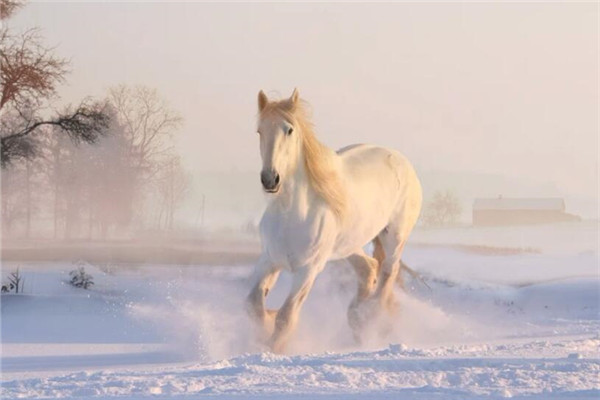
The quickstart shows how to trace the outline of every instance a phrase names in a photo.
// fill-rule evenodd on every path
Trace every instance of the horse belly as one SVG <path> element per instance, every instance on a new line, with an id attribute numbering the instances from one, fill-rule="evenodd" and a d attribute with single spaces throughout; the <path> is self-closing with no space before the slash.
<path id="1" fill-rule="evenodd" d="M 357 212 L 356 218 L 351 218 L 347 226 L 339 232 L 334 249 L 332 259 L 340 259 L 345 258 L 354 253 L 374 239 L 388 224 L 390 219 L 391 211 L 379 209 L 379 211 L 368 214 Z"/>
<path id="2" fill-rule="evenodd" d="M 361 193 L 357 193 L 352 201 L 352 205 L 343 228 L 339 231 L 334 250 L 334 258 L 345 258 L 364 246 L 376 237 L 388 224 L 395 208 L 394 196 L 390 193 L 381 193 L 365 192 Z"/>
<path id="3" fill-rule="evenodd" d="M 352 151 L 353 154 L 346 158 L 346 167 L 347 185 L 350 203 L 346 222 L 338 235 L 334 249 L 334 258 L 344 258 L 352 254 L 375 238 L 389 223 L 391 218 L 396 211 L 400 195 L 399 191 L 398 174 L 395 168 L 395 164 L 390 162 L 389 157 L 395 155 L 386 149 L 369 146 L 359 146 Z"/>

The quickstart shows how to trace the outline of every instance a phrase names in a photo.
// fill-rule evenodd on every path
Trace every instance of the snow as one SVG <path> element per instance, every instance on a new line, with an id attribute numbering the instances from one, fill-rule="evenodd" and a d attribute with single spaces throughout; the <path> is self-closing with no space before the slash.
<path id="1" fill-rule="evenodd" d="M 85 266 L 96 282 L 89 291 L 67 285 L 74 263 L 19 263 L 25 282 L 25 294 L 1 296 L 2 399 L 79 398 L 111 399 L 194 398 L 209 395 L 216 398 L 437 399 L 508 398 L 547 399 L 591 399 L 600 397 L 600 364 L 598 247 L 590 238 L 590 226 L 565 226 L 551 229 L 530 228 L 519 251 L 493 251 L 511 244 L 507 230 L 457 230 L 418 232 L 416 243 L 406 249 L 405 261 L 423 275 L 429 287 L 407 278 L 405 292 L 398 291 L 401 307 L 399 316 L 391 322 L 378 321 L 367 331 L 362 345 L 355 344 L 345 319 L 347 305 L 354 294 L 355 280 L 351 268 L 342 262 L 332 263 L 318 279 L 302 312 L 300 323 L 287 354 L 275 356 L 257 343 L 242 308 L 251 267 L 154 265 Z M 290 277 L 284 274 L 267 302 L 273 307 L 281 303 L 290 284 Z M 11 271 L 17 264 L 3 263 L 3 275 Z M 554 239 L 554 244 L 542 241 L 540 237 Z"/>

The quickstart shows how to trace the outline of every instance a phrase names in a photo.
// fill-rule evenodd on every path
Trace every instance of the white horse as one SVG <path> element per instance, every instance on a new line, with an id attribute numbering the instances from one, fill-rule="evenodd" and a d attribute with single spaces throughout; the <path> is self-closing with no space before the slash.
<path id="1" fill-rule="evenodd" d="M 281 352 L 296 324 L 301 307 L 317 276 L 324 268 L 328 260 L 347 259 L 353 266 L 359 278 L 358 292 L 348 309 L 348 320 L 357 337 L 364 321 L 358 308 L 366 299 L 374 299 L 377 306 L 393 309 L 395 304 L 393 286 L 399 275 L 402 251 L 420 213 L 422 198 L 421 186 L 414 169 L 406 158 L 394 150 L 363 144 L 352 145 L 335 152 L 325 146 L 316 139 L 298 92 L 294 90 L 290 98 L 271 102 L 261 90 L 258 95 L 260 148 L 262 163 L 261 181 L 265 192 L 269 193 L 269 203 L 260 223 L 262 253 L 255 269 L 253 287 L 247 299 L 248 310 L 259 324 L 271 350 Z M 265 298 L 283 268 L 293 273 L 293 283 L 289 295 L 279 310 L 266 310 Z M 362 247 L 371 241 L 375 244 L 374 258 L 366 254 Z"/>

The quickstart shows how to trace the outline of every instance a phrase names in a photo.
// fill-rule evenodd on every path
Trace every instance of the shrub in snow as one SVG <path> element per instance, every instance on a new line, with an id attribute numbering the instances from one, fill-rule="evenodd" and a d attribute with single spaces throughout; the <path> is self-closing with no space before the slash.
<path id="1" fill-rule="evenodd" d="M 23 291 L 23 280 L 18 267 L 17 270 L 11 273 L 8 277 L 8 283 L 3 283 L 1 287 L 1 293 L 8 293 L 13 292 L 18 294 L 18 293 Z"/>
<path id="2" fill-rule="evenodd" d="M 72 285 L 79 288 L 87 289 L 94 284 L 92 275 L 86 273 L 83 266 L 79 266 L 77 269 L 71 271 L 69 274 L 71 278 L 70 283 Z"/>

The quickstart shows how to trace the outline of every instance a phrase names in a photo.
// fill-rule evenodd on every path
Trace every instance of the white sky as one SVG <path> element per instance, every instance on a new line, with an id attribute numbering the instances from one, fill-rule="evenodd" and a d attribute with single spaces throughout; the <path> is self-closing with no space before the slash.
<path id="1" fill-rule="evenodd" d="M 48 45 L 57 45 L 57 53 L 72 60 L 68 84 L 59 90 L 63 100 L 72 103 L 88 95 L 102 95 L 107 87 L 121 83 L 138 83 L 156 87 L 185 119 L 177 144 L 190 171 L 259 169 L 258 138 L 255 132 L 256 96 L 259 89 L 288 96 L 295 86 L 312 105 L 318 135 L 334 149 L 354 142 L 368 142 L 393 147 L 406 154 L 422 170 L 491 173 L 541 182 L 552 182 L 562 192 L 581 197 L 598 198 L 598 5 L 593 3 L 568 4 L 482 3 L 444 4 L 425 3 L 377 4 L 263 4 L 166 3 L 31 3 L 8 22 L 15 30 L 40 25 Z"/>

